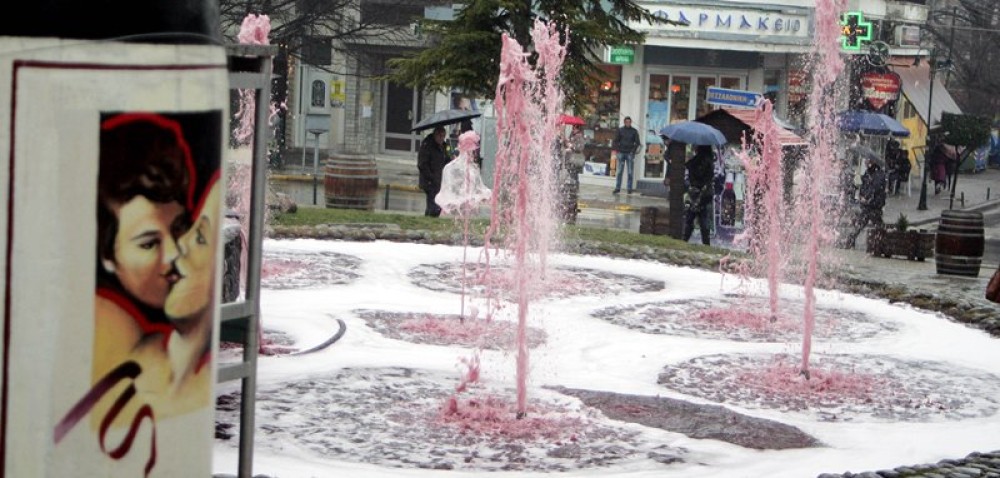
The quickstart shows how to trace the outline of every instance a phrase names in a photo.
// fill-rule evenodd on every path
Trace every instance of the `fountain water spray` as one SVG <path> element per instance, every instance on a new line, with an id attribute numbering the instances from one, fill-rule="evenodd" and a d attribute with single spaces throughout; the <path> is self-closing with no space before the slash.
<path id="1" fill-rule="evenodd" d="M 435 198 L 435 202 L 448 214 L 457 214 L 462 223 L 463 229 L 463 242 L 461 318 L 465 318 L 465 288 L 467 281 L 466 270 L 470 220 L 480 205 L 487 202 L 491 196 L 491 191 L 483 183 L 479 167 L 474 162 L 475 153 L 479 146 L 479 135 L 474 131 L 468 131 L 459 136 L 459 157 L 445 165 L 442 173 L 441 190 Z M 478 314 L 473 310 L 473 318 Z"/>
<path id="2" fill-rule="evenodd" d="M 745 211 L 747 229 L 735 239 L 739 242 L 746 242 L 751 255 L 764 261 L 768 283 L 770 312 L 772 320 L 777 320 L 779 297 L 778 289 L 782 278 L 785 259 L 782 253 L 782 246 L 787 242 L 783 236 L 784 212 L 782 198 L 783 171 L 781 165 L 782 155 L 781 146 L 777 139 L 778 129 L 773 117 L 772 103 L 765 101 L 751 125 L 754 132 L 753 140 L 749 141 L 745 138 L 739 155 L 747 175 L 746 184 L 751 206 Z"/>
<path id="3" fill-rule="evenodd" d="M 839 41 L 841 33 L 838 16 L 844 9 L 844 0 L 816 0 L 816 34 L 811 52 L 812 62 L 812 82 L 808 102 L 808 121 L 810 129 L 810 149 L 804 164 L 806 181 L 797 195 L 795 214 L 798 229 L 806 233 L 803 255 L 805 263 L 805 303 L 801 371 L 804 376 L 809 377 L 809 359 L 812 335 L 815 324 L 815 288 L 819 271 L 822 250 L 835 240 L 835 226 L 839 217 L 838 209 L 839 201 L 827 198 L 837 198 L 835 178 L 839 177 L 838 161 L 834 149 L 839 131 L 835 121 L 835 110 L 839 96 L 835 84 L 838 77 L 844 70 L 844 62 L 840 55 Z"/>
<path id="4" fill-rule="evenodd" d="M 491 240 L 502 234 L 506 251 L 513 256 L 514 284 L 518 315 L 517 345 L 517 414 L 522 417 L 526 412 L 526 395 L 528 367 L 527 323 L 529 311 L 529 296 L 539 285 L 545 274 L 546 259 L 559 223 L 555 206 L 557 165 L 555 145 L 563 98 L 558 82 L 567 47 L 559 42 L 559 30 L 536 19 L 532 32 L 532 38 L 537 58 L 534 68 L 528 62 L 529 55 L 518 42 L 505 34 L 502 39 L 500 74 L 495 99 L 499 145 L 496 157 L 490 226 L 485 237 L 486 264 L 488 268 Z"/>
<path id="5" fill-rule="evenodd" d="M 250 186 L 253 167 L 252 143 L 255 131 L 255 119 L 256 113 L 255 90 L 244 89 L 238 91 L 239 105 L 234 115 L 235 124 L 232 131 L 232 142 L 235 149 L 228 156 L 228 166 L 226 205 L 239 217 L 241 249 L 239 271 L 245 271 L 248 251 L 246 242 L 249 232 L 250 209 L 252 192 Z M 237 40 L 242 44 L 268 45 L 271 27 L 269 17 L 265 15 L 248 14 L 243 20 Z M 275 125 L 277 117 L 281 110 L 286 109 L 286 105 L 269 102 L 269 125 Z M 240 272 L 240 295 L 245 289 L 244 273 Z M 265 206 L 263 221 L 269 222 L 270 208 Z M 260 340 L 260 352 L 265 353 L 265 342 Z"/>

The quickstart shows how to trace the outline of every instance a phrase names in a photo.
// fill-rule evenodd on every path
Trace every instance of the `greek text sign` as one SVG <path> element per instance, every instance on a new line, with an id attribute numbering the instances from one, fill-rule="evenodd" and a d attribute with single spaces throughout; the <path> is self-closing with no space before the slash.
<path id="1" fill-rule="evenodd" d="M 609 58 L 609 63 L 614 64 L 632 64 L 634 61 L 635 53 L 633 47 L 629 46 L 617 46 L 610 49 Z"/>
<path id="2" fill-rule="evenodd" d="M 656 3 L 643 3 L 642 6 L 657 17 L 687 24 L 687 26 L 661 25 L 644 24 L 639 27 L 646 30 L 666 30 L 677 31 L 726 33 L 759 36 L 791 36 L 804 38 L 808 36 L 809 19 L 807 13 L 790 13 L 774 11 L 757 10 L 746 8 L 725 8 L 701 6 L 681 6 Z"/>
<path id="3" fill-rule="evenodd" d="M 726 106 L 745 107 L 757 107 L 762 99 L 762 94 L 754 92 L 713 87 L 708 87 L 706 94 L 706 101 L 711 104 Z"/>

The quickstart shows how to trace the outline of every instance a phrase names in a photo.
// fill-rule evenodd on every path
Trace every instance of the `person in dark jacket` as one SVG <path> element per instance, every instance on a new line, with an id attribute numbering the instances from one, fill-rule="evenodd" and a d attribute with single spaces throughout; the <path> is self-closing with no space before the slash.
<path id="1" fill-rule="evenodd" d="M 450 160 L 444 145 L 446 134 L 445 128 L 439 126 L 424 138 L 418 154 L 419 186 L 425 192 L 426 198 L 425 216 L 440 217 L 441 209 L 434 200 L 441 188 L 442 174 L 444 167 Z"/>
<path id="2" fill-rule="evenodd" d="M 618 129 L 613 140 L 612 146 L 617 155 L 616 184 L 613 194 L 619 194 L 621 189 L 622 178 L 625 168 L 627 168 L 627 181 L 626 188 L 628 194 L 632 194 L 633 186 L 633 180 L 634 156 L 641 146 L 638 132 L 635 128 L 631 126 L 632 122 L 631 117 L 625 117 L 623 126 Z"/>
<path id="3" fill-rule="evenodd" d="M 885 155 L 889 185 L 889 192 L 894 195 L 899 195 L 902 183 L 908 179 L 911 168 L 907 153 L 895 139 L 892 139 L 887 143 Z"/>
<path id="4" fill-rule="evenodd" d="M 926 159 L 930 174 L 935 186 L 934 193 L 938 194 L 947 187 L 948 175 L 946 166 L 948 159 L 944 146 L 939 141 L 931 147 Z"/>
<path id="5" fill-rule="evenodd" d="M 714 195 L 713 183 L 715 158 L 711 146 L 698 146 L 695 154 L 686 164 L 689 185 L 685 200 L 686 212 L 684 234 L 684 240 L 688 242 L 693 234 L 694 221 L 697 217 L 701 235 L 701 240 L 703 245 L 710 245 L 710 223 L 712 210 L 711 205 Z"/>
<path id="6" fill-rule="evenodd" d="M 859 193 L 860 212 L 855 219 L 854 229 L 850 234 L 845 242 L 847 248 L 851 249 L 855 247 L 856 238 L 867 225 L 881 226 L 883 222 L 883 209 L 886 199 L 886 175 L 878 161 L 873 158 L 868 158 L 867 169 L 863 175 Z"/>

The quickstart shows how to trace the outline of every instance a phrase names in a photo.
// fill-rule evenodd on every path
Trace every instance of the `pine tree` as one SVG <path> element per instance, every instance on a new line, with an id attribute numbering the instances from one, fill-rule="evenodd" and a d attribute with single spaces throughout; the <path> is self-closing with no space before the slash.
<path id="1" fill-rule="evenodd" d="M 432 38 L 432 46 L 409 56 L 390 60 L 391 72 L 387 78 L 404 85 L 440 91 L 455 87 L 475 96 L 493 98 L 499 74 L 499 61 L 502 34 L 507 33 L 524 46 L 530 46 L 530 29 L 536 18 L 553 22 L 569 35 L 566 60 L 563 67 L 561 80 L 569 105 L 582 105 L 586 93 L 595 83 L 604 80 L 601 70 L 596 67 L 606 45 L 634 45 L 643 43 L 644 34 L 629 27 L 629 23 L 642 21 L 657 25 L 678 23 L 657 17 L 631 0 L 466 0 L 457 9 L 455 19 L 450 21 L 424 20 L 421 24 L 422 30 Z"/>

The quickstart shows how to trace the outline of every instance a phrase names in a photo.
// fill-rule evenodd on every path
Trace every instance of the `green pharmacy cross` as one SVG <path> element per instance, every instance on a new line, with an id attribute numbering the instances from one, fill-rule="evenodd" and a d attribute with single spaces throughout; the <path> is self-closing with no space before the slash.
<path id="1" fill-rule="evenodd" d="M 848 12 L 843 14 L 840 24 L 842 28 L 842 47 L 844 50 L 857 51 L 861 49 L 864 43 L 872 41 L 872 23 L 865 20 L 861 12 Z"/>

